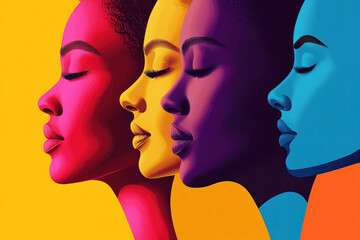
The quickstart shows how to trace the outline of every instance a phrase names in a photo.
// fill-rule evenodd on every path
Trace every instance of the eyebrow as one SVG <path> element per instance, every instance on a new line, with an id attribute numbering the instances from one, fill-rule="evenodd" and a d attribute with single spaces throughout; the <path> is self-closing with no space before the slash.
<path id="1" fill-rule="evenodd" d="M 69 52 L 73 50 L 78 49 L 86 51 L 93 53 L 97 55 L 101 55 L 99 51 L 89 44 L 83 41 L 75 41 L 71 42 L 62 47 L 60 51 L 60 55 L 63 57 Z"/>
<path id="2" fill-rule="evenodd" d="M 304 44 L 308 42 L 320 45 L 326 47 L 328 47 L 318 39 L 313 36 L 309 35 L 305 35 L 303 36 L 298 39 L 294 45 L 294 49 L 298 49 L 299 48 Z"/>
<path id="3" fill-rule="evenodd" d="M 147 55 L 154 49 L 158 47 L 162 47 L 178 52 L 180 52 L 179 48 L 174 45 L 171 43 L 165 40 L 161 39 L 156 39 L 152 40 L 145 46 L 144 51 L 145 55 Z"/>
<path id="4" fill-rule="evenodd" d="M 194 45 L 203 43 L 215 46 L 225 47 L 224 45 L 214 39 L 207 37 L 192 37 L 194 38 L 190 38 L 185 41 L 182 46 L 182 53 L 184 54 L 188 51 L 190 47 Z"/>

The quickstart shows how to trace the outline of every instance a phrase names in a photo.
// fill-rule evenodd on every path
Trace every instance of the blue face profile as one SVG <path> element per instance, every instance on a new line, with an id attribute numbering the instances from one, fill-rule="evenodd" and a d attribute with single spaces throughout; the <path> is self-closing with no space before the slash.
<path id="1" fill-rule="evenodd" d="M 360 1 L 346 0 L 342 1 L 334 0 L 306 0 L 297 19 L 294 35 L 294 46 L 295 58 L 293 70 L 283 82 L 270 92 L 268 99 L 271 105 L 281 111 L 282 115 L 278 123 L 278 127 L 282 134 L 279 140 L 280 145 L 287 149 L 288 153 L 286 164 L 289 172 L 295 176 L 309 176 L 330 171 L 356 163 L 360 162 L 360 72 L 359 68 L 360 56 Z"/>

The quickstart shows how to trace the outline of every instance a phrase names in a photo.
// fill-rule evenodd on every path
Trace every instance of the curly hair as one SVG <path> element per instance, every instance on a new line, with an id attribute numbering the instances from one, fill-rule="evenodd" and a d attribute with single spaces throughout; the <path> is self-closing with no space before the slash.
<path id="1" fill-rule="evenodd" d="M 147 9 L 141 9 L 141 7 L 137 0 L 102 0 L 102 4 L 105 10 L 107 17 L 114 28 L 115 32 L 125 37 L 125 43 L 129 46 L 130 50 L 135 57 L 142 56 L 142 48 L 146 26 L 146 25 L 150 12 L 152 12 Z M 151 1 L 155 3 L 154 0 Z"/>

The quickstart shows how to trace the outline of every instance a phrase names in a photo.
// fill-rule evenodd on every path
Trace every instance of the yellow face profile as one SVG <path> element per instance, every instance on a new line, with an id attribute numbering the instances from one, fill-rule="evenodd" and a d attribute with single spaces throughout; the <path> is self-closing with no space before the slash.
<path id="1" fill-rule="evenodd" d="M 173 122 L 174 118 L 171 114 L 164 111 L 160 104 L 162 97 L 168 92 L 179 76 L 181 72 L 181 57 L 179 47 L 179 41 L 182 24 L 186 14 L 188 5 L 179 0 L 158 0 L 150 16 L 145 34 L 144 45 L 145 66 L 142 74 L 133 85 L 124 92 L 120 98 L 120 102 L 123 107 L 134 114 L 134 119 L 131 124 L 131 129 L 135 136 L 133 140 L 133 144 L 134 148 L 140 151 L 139 167 L 142 174 L 149 178 L 157 178 L 177 174 L 181 159 L 172 152 L 172 140 L 169 134 L 170 124 Z"/>

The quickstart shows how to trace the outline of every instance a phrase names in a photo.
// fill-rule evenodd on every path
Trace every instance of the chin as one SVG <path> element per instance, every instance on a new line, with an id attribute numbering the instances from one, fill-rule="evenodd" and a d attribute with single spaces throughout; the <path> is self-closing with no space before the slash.
<path id="1" fill-rule="evenodd" d="M 204 172 L 205 169 L 201 168 L 198 168 L 192 164 L 191 166 L 185 162 L 184 161 L 181 163 L 180 170 L 180 177 L 182 181 L 186 186 L 195 188 L 204 187 L 211 185 L 216 182 L 214 182 L 210 177 L 209 179 L 209 175 L 207 171 Z"/>
<path id="2" fill-rule="evenodd" d="M 62 169 L 57 169 L 59 168 L 54 167 L 54 164 L 51 164 L 49 172 L 50 172 L 50 176 L 52 180 L 56 183 L 63 184 L 73 183 L 75 181 L 72 181 L 70 176 Z"/>
<path id="3" fill-rule="evenodd" d="M 49 170 L 51 179 L 55 182 L 61 184 L 66 184 L 79 182 L 87 180 L 90 180 L 85 176 L 79 176 L 79 171 L 76 171 L 71 165 L 71 169 L 69 166 L 66 166 L 59 161 L 57 161 L 61 159 L 56 159 L 51 162 L 50 168 Z"/>
<path id="4" fill-rule="evenodd" d="M 139 161 L 139 169 L 142 175 L 147 178 L 152 179 L 160 178 L 165 177 L 172 176 L 178 173 L 179 172 L 180 162 L 180 158 L 178 159 L 174 159 L 174 156 L 170 156 L 159 158 L 157 159 L 161 161 L 154 161 L 154 157 L 150 158 L 150 159 L 146 157 L 143 155 L 141 155 Z"/>

